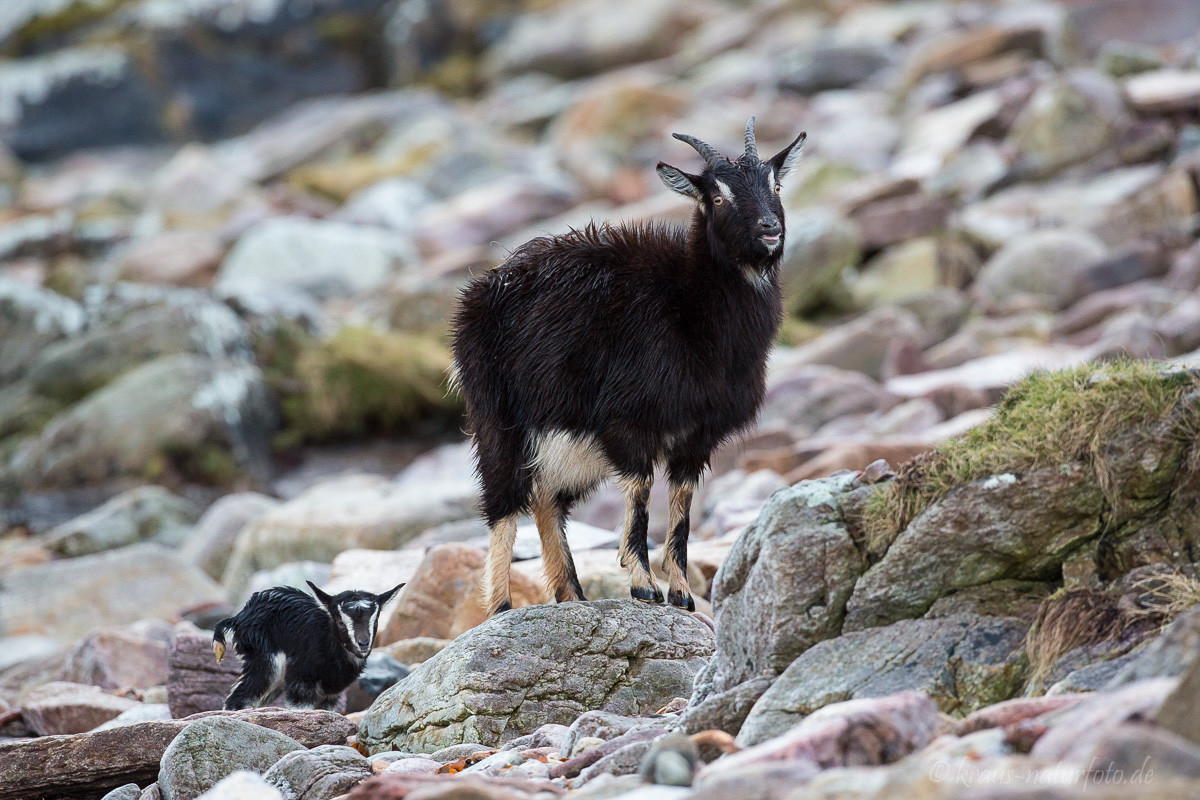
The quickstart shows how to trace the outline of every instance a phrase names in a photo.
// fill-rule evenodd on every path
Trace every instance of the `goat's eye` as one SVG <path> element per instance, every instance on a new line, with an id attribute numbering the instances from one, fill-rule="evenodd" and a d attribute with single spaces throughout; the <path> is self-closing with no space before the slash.
<path id="1" fill-rule="evenodd" d="M 713 202 L 714 206 L 718 206 L 724 203 L 723 197 L 718 195 L 713 198 Z"/>
<path id="2" fill-rule="evenodd" d="M 781 185 L 777 183 L 774 187 L 774 191 L 777 195 L 781 193 Z"/>

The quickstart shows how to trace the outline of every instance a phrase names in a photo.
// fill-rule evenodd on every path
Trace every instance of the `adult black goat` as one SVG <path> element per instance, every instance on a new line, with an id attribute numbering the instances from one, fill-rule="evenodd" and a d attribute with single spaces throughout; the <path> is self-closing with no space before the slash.
<path id="1" fill-rule="evenodd" d="M 509 572 L 518 515 L 532 511 L 539 532 L 547 577 L 558 601 L 585 599 L 565 537 L 565 521 L 573 505 L 609 476 L 617 476 L 628 504 L 619 559 L 630 572 L 632 597 L 661 604 L 663 597 L 651 575 L 647 549 L 648 499 L 655 466 L 664 466 L 670 483 L 670 520 L 664 558 L 670 604 L 695 610 L 686 577 L 689 512 L 694 489 L 714 449 L 752 423 L 764 396 L 766 356 L 782 319 L 778 268 L 785 232 L 779 184 L 800 154 L 804 133 L 768 161 L 758 157 L 752 116 L 745 130 L 745 153 L 732 161 L 695 137 L 673 134 L 700 152 L 706 167 L 696 175 L 659 162 L 656 173 L 669 188 L 697 203 L 688 229 L 664 225 L 593 225 L 558 236 L 537 238 L 516 249 L 504 264 L 471 282 L 463 291 L 453 324 L 454 377 L 464 395 L 482 486 L 482 511 L 492 532 L 485 574 L 488 612 L 510 609 Z"/>
<path id="2" fill-rule="evenodd" d="M 332 597 L 308 581 L 314 596 L 293 587 L 277 587 L 254 593 L 238 615 L 221 620 L 214 629 L 213 648 L 219 664 L 226 651 L 225 635 L 232 630 L 234 647 L 242 661 L 241 676 L 224 703 L 226 711 L 281 703 L 292 708 L 333 709 L 340 694 L 361 674 L 374 643 L 380 610 L 404 584 L 378 595 L 363 591 L 344 591 Z"/>

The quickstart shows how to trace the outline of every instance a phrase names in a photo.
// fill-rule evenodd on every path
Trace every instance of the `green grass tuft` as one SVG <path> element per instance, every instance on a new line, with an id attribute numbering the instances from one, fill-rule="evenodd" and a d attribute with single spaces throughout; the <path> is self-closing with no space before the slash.
<path id="1" fill-rule="evenodd" d="M 1116 433 L 1139 424 L 1157 422 L 1172 412 L 1186 394 L 1200 385 L 1195 375 L 1181 371 L 1171 372 L 1152 362 L 1120 361 L 1102 365 L 1084 365 L 1063 371 L 1034 373 L 1011 387 L 989 421 L 902 466 L 894 480 L 882 486 L 866 503 L 863 514 L 869 552 L 883 552 L 919 512 L 954 488 L 996 474 L 1078 464 L 1090 469 L 1111 500 L 1116 501 L 1115 490 L 1100 448 Z M 1192 432 L 1200 428 L 1200 407 L 1192 407 L 1185 427 Z"/>

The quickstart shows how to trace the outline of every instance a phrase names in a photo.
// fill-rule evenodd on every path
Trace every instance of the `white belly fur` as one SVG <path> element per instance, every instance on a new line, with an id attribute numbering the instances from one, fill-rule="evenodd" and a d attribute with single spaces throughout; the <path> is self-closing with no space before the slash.
<path id="1" fill-rule="evenodd" d="M 612 474 L 614 468 L 605 456 L 598 440 L 593 435 L 551 430 L 538 435 L 534 442 L 533 455 L 530 465 L 534 472 L 534 479 L 539 492 L 554 494 L 559 492 L 584 493 Z"/>

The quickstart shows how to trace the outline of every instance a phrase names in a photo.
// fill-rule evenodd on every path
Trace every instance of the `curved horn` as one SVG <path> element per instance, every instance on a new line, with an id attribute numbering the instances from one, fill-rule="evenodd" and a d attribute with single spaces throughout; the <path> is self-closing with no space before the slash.
<path id="1" fill-rule="evenodd" d="M 716 150 L 710 145 L 696 138 L 689 135 L 677 133 L 672 133 L 673 137 L 690 145 L 703 157 L 709 167 L 714 167 L 723 163 L 728 163 L 728 159 Z"/>
<path id="2" fill-rule="evenodd" d="M 755 117 L 751 116 L 748 121 L 746 126 L 744 138 L 745 146 L 745 155 L 755 159 L 759 158 L 756 144 L 754 131 Z"/>

